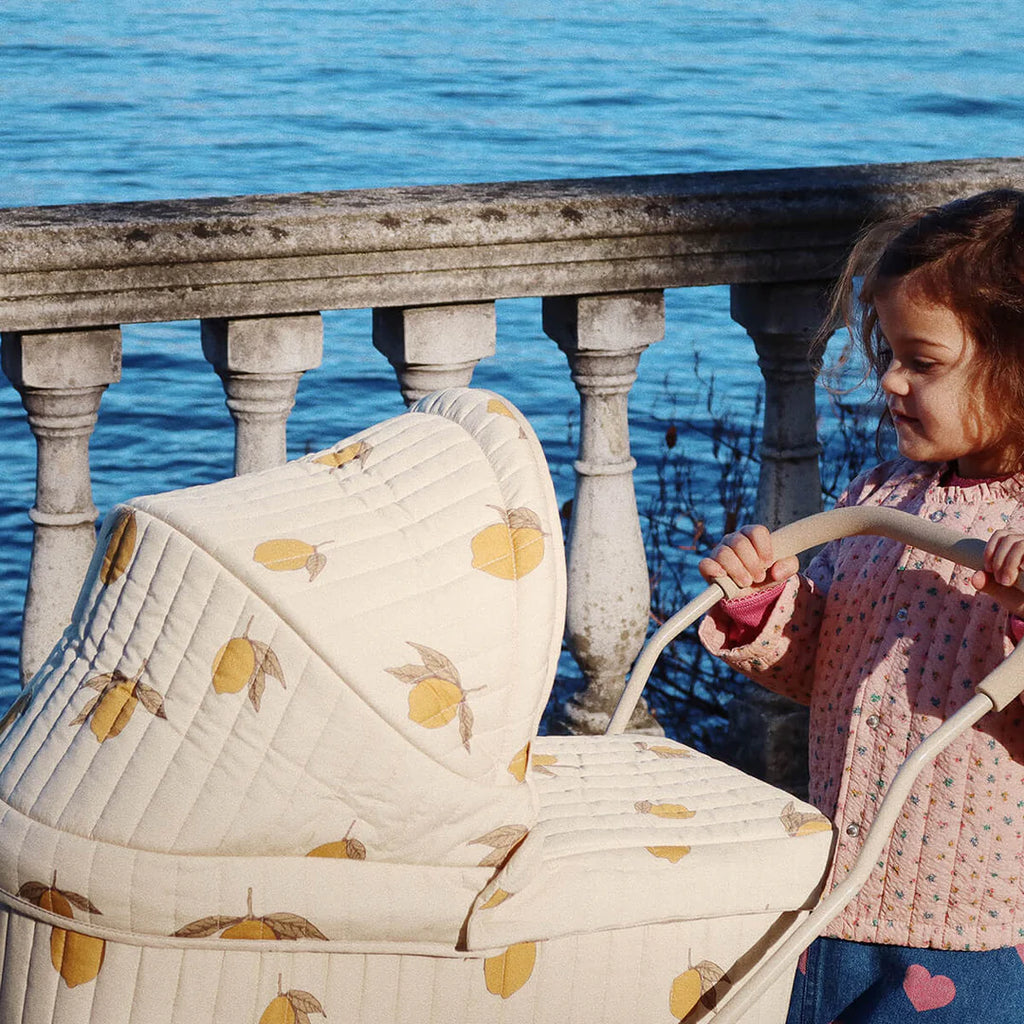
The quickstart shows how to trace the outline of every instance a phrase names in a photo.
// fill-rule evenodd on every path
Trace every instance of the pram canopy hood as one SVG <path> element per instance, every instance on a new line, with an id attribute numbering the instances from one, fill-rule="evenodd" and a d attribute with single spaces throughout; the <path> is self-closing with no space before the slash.
<path id="1" fill-rule="evenodd" d="M 9 718 L 0 742 L 0 887 L 13 899 L 35 903 L 33 885 L 88 895 L 97 929 L 174 937 L 212 935 L 256 917 L 299 942 L 337 939 L 451 944 L 468 905 L 536 818 L 536 799 L 526 773 L 529 749 L 554 676 L 564 620 L 565 583 L 558 509 L 542 451 L 525 419 L 491 393 L 461 389 L 430 396 L 409 412 L 278 469 L 129 502 L 108 515 L 71 626 Z"/>

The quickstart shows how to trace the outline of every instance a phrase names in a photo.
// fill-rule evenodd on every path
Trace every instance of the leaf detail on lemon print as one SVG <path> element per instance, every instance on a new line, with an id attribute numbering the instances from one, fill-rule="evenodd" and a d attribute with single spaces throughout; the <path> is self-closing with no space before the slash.
<path id="1" fill-rule="evenodd" d="M 691 757 L 693 753 L 691 750 L 679 747 L 663 745 L 651 745 L 641 741 L 636 741 L 634 744 L 637 750 L 650 752 L 661 758 L 665 759 Z"/>
<path id="2" fill-rule="evenodd" d="M 556 773 L 550 770 L 550 766 L 558 766 L 558 760 L 557 755 L 543 754 L 536 754 L 531 756 L 531 770 L 535 773 L 551 777 L 555 777 Z"/>
<path id="3" fill-rule="evenodd" d="M 247 910 L 244 916 L 231 917 L 219 915 L 208 916 L 189 923 L 173 933 L 173 937 L 197 938 L 213 936 L 219 933 L 222 939 L 293 940 L 304 938 L 313 938 L 327 941 L 327 937 L 306 918 L 287 912 L 278 912 L 257 917 L 253 910 L 251 887 L 247 892 Z"/>
<path id="4" fill-rule="evenodd" d="M 485 981 L 488 991 L 503 998 L 508 998 L 522 987 L 529 979 L 532 974 L 536 958 L 536 944 L 532 942 L 521 942 L 508 947 L 503 954 L 484 959 L 484 969 Z"/>
<path id="5" fill-rule="evenodd" d="M 278 980 L 278 994 L 266 1008 L 260 1018 L 259 1024 L 309 1024 L 309 1014 L 314 1013 L 326 1016 L 321 1003 L 308 991 L 292 989 L 287 991 L 282 991 L 282 979 L 279 973 Z"/>
<path id="6" fill-rule="evenodd" d="M 465 695 L 483 687 L 468 691 L 462 687 L 458 671 L 449 659 L 435 649 L 410 641 L 406 641 L 421 656 L 421 663 L 388 668 L 384 670 L 412 688 L 408 698 L 410 720 L 426 728 L 434 729 L 443 727 L 458 717 L 460 737 L 463 746 L 469 752 L 474 720 Z"/>
<path id="7" fill-rule="evenodd" d="M 707 1009 L 714 1009 L 720 996 L 725 994 L 731 982 L 727 975 L 719 965 L 709 960 L 703 960 L 674 979 L 670 990 L 669 1005 L 670 1013 L 680 1019 L 685 1018 L 700 1001 Z"/>
<path id="8" fill-rule="evenodd" d="M 99 573 L 100 582 L 104 585 L 109 585 L 116 581 L 125 571 L 134 553 L 137 531 L 135 512 L 130 509 L 121 509 L 117 514 L 110 533 Z"/>
<path id="9" fill-rule="evenodd" d="M 681 845 L 668 846 L 662 845 L 660 846 L 650 846 L 644 847 L 654 856 L 660 858 L 665 859 L 674 864 L 691 852 L 691 846 Z"/>
<path id="10" fill-rule="evenodd" d="M 283 688 L 287 688 L 279 658 L 268 644 L 252 639 L 248 634 L 253 620 L 251 616 L 242 636 L 233 637 L 218 649 L 212 665 L 212 685 L 217 694 L 236 693 L 247 686 L 249 699 L 258 713 L 265 690 L 267 676 L 278 680 Z"/>
<path id="11" fill-rule="evenodd" d="M 780 814 L 780 820 L 788 835 L 793 837 L 832 830 L 832 823 L 828 818 L 817 812 L 801 812 L 796 810 L 794 801 L 789 801 Z"/>
<path id="12" fill-rule="evenodd" d="M 366 849 L 363 843 L 357 839 L 350 837 L 350 833 L 355 824 L 354 819 L 342 839 L 322 844 L 309 851 L 305 856 L 310 857 L 318 857 L 357 860 L 366 860 Z"/>
<path id="13" fill-rule="evenodd" d="M 155 717 L 166 719 L 163 697 L 154 689 L 140 679 L 146 667 L 145 660 L 134 677 L 128 677 L 119 670 L 99 675 L 86 680 L 82 685 L 99 691 L 98 695 L 90 700 L 70 724 L 75 727 L 90 719 L 90 727 L 99 742 L 118 736 L 131 719 L 138 705 Z"/>
<path id="14" fill-rule="evenodd" d="M 23 690 L 0 719 L 0 735 L 24 712 L 31 700 L 32 694 L 32 690 Z"/>
<path id="15" fill-rule="evenodd" d="M 499 827 L 480 837 L 469 841 L 469 845 L 485 845 L 494 848 L 477 865 L 483 867 L 500 867 L 512 851 L 527 836 L 528 828 L 523 825 L 513 824 Z"/>
<path id="16" fill-rule="evenodd" d="M 663 803 L 653 804 L 647 800 L 640 800 L 633 805 L 638 813 L 645 813 L 668 819 L 690 819 L 697 813 L 680 804 Z"/>
<path id="17" fill-rule="evenodd" d="M 501 518 L 501 522 L 488 526 L 474 536 L 471 542 L 472 566 L 498 578 L 508 580 L 518 580 L 536 568 L 543 559 L 545 547 L 541 521 L 535 512 L 523 506 L 507 510 L 491 505 Z"/>
<path id="18" fill-rule="evenodd" d="M 263 542 L 256 546 L 253 553 L 253 560 L 272 571 L 283 572 L 306 569 L 311 583 L 327 564 L 327 557 L 319 551 L 318 547 L 301 540 L 290 538 L 280 538 Z"/>
<path id="19" fill-rule="evenodd" d="M 105 940 L 54 926 L 50 938 L 51 962 L 69 988 L 92 981 L 97 977 L 105 956 Z M 36 882 L 28 882 L 21 886 L 17 895 L 47 911 L 73 920 L 72 907 L 96 915 L 102 914 L 87 898 L 77 893 L 56 888 L 56 876 L 51 886 Z"/>
<path id="20" fill-rule="evenodd" d="M 333 471 L 358 460 L 360 466 L 364 465 L 367 457 L 373 450 L 372 446 L 363 441 L 350 444 L 339 450 L 332 450 L 315 457 L 312 462 L 327 466 Z"/>

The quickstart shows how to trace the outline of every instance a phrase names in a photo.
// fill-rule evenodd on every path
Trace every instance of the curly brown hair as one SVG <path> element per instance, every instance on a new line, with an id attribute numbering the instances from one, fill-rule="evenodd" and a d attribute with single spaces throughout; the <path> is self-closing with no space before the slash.
<path id="1" fill-rule="evenodd" d="M 888 293 L 900 282 L 917 298 L 952 309 L 976 344 L 979 362 L 978 393 L 987 395 L 987 408 L 998 407 L 1006 412 L 1005 439 L 1024 454 L 1024 190 L 995 189 L 875 225 L 859 237 L 833 295 L 830 315 L 819 339 L 819 350 L 837 324 L 847 326 L 852 344 L 860 348 L 877 380 L 885 373 L 891 353 L 879 329 L 875 298 Z M 889 421 L 885 412 L 880 427 Z M 863 279 L 858 290 L 854 279 Z"/>

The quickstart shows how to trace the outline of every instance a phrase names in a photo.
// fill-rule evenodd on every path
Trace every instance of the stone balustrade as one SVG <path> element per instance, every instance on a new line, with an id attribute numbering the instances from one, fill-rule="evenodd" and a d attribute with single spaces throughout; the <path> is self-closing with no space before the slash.
<path id="1" fill-rule="evenodd" d="M 440 387 L 470 382 L 476 363 L 495 350 L 495 299 L 542 296 L 544 332 L 564 351 L 581 400 L 576 492 L 568 545 L 570 592 L 566 638 L 588 681 L 566 712 L 580 731 L 602 730 L 646 630 L 649 610 L 648 581 L 632 479 L 627 400 L 641 353 L 664 334 L 664 289 L 713 284 L 732 286 L 732 315 L 752 337 L 766 389 L 760 508 L 763 519 L 773 525 L 816 510 L 820 494 L 812 375 L 806 359 L 807 342 L 820 323 L 824 296 L 858 230 L 872 221 L 991 187 L 1024 184 L 1024 158 L 410 188 L 0 210 L 0 329 L 3 333 L 3 370 L 20 393 L 38 446 L 34 544 L 22 640 L 22 669 L 28 678 L 67 623 L 74 599 L 67 573 L 82 578 L 95 540 L 87 445 L 104 389 L 120 377 L 120 324 L 199 319 L 203 354 L 221 377 L 236 428 L 236 473 L 258 470 L 284 461 L 286 423 L 302 373 L 321 361 L 321 310 L 372 308 L 372 344 L 391 362 L 406 401 Z M 634 727 L 658 728 L 641 708 Z"/>

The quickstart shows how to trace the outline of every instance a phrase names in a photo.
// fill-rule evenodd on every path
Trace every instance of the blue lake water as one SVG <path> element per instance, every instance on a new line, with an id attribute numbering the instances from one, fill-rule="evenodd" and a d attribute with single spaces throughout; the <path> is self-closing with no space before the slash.
<path id="1" fill-rule="evenodd" d="M 292 0 L 8 0 L 0 12 L 0 207 L 401 185 L 1020 155 L 1024 150 L 1024 75 L 1019 0 L 972 5 L 941 0 L 804 2 L 651 0 L 643 5 L 606 0 L 415 3 L 405 0 L 344 5 Z M 108 390 L 92 445 L 94 499 L 101 510 L 128 496 L 215 479 L 231 471 L 232 435 L 219 380 L 201 356 L 196 323 L 125 327 L 123 382 Z M 752 346 L 728 315 L 727 289 L 697 289 L 668 294 L 666 339 L 646 352 L 631 402 L 641 504 L 649 491 L 666 421 L 701 414 L 703 386 L 693 376 L 693 352 L 699 351 L 725 405 L 745 414 L 759 385 Z M 318 448 L 402 408 L 390 367 L 369 344 L 370 313 L 359 311 L 325 315 L 325 363 L 305 376 L 289 429 L 291 455 Z M 498 303 L 498 356 L 480 366 L 474 381 L 506 393 L 533 419 L 551 458 L 559 497 L 571 497 L 576 400 L 564 359 L 540 329 L 539 299 Z M 0 498 L 0 704 L 16 689 L 17 638 L 31 536 L 26 511 L 33 501 L 34 445 L 16 392 L 0 386 L 0 423 L 5 461 Z M 710 463 L 709 447 L 698 439 L 693 448 L 697 462 Z"/>

